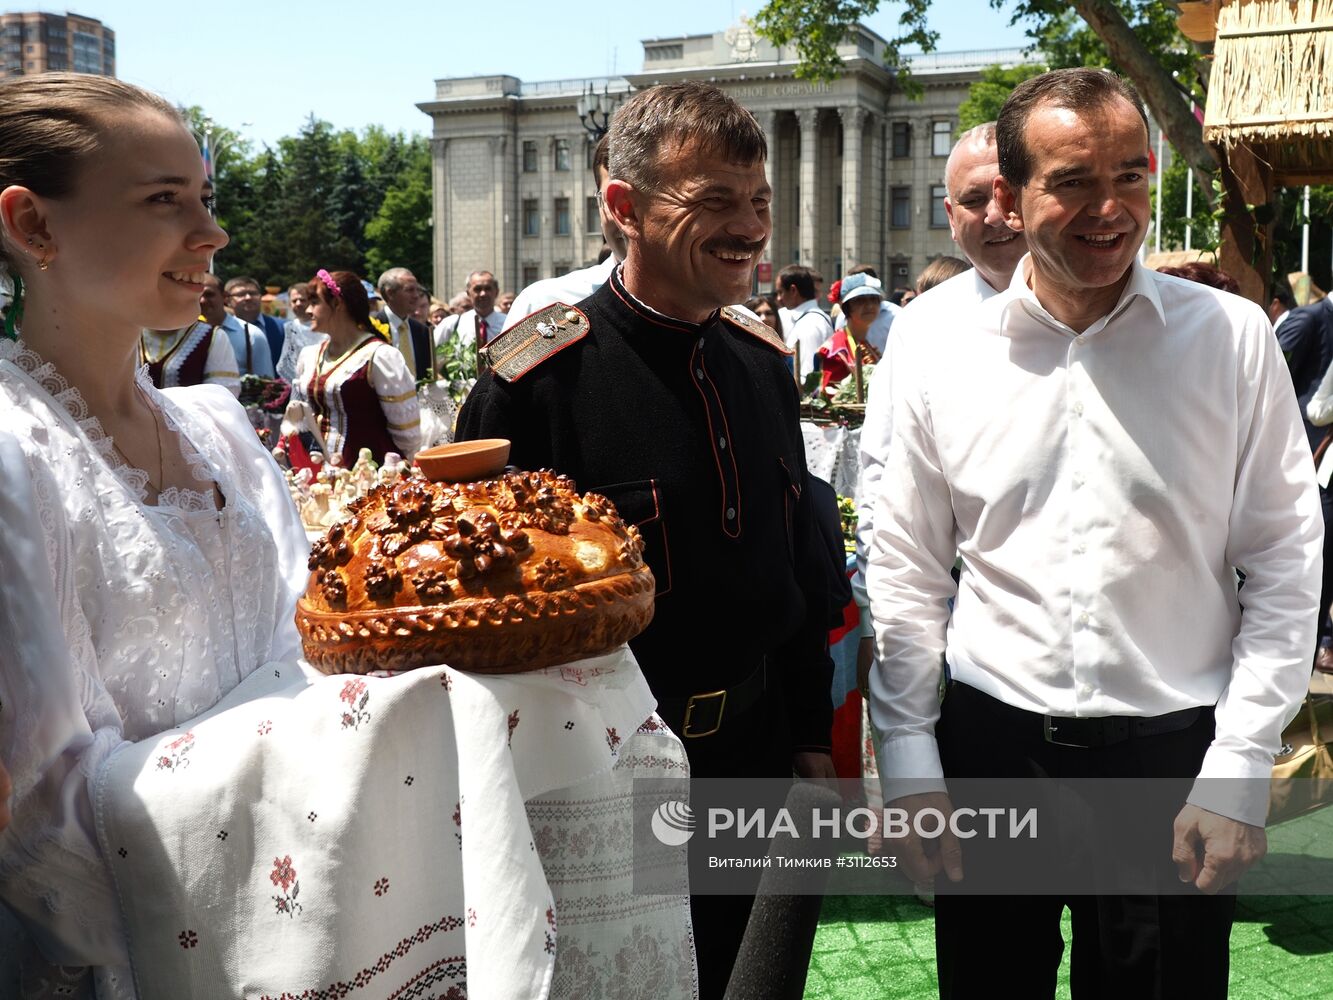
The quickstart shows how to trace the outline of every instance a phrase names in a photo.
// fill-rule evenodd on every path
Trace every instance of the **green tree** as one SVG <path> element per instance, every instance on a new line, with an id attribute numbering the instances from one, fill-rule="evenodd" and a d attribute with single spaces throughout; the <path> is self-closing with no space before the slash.
<path id="1" fill-rule="evenodd" d="M 1044 65 L 1024 64 L 1007 68 L 996 65 L 983 70 L 980 79 L 969 86 L 969 97 L 960 104 L 958 111 L 959 121 L 957 127 L 959 134 L 977 125 L 995 120 L 1004 102 L 1015 87 L 1024 81 L 1045 71 L 1048 67 Z"/>
<path id="2" fill-rule="evenodd" d="M 379 169 L 386 175 L 391 166 L 396 166 L 396 174 L 390 179 L 379 208 L 365 230 L 368 246 L 367 267 L 375 275 L 391 266 L 406 266 L 421 279 L 428 280 L 433 271 L 431 157 L 428 143 L 422 136 L 405 139 L 400 135 L 388 145 Z"/>

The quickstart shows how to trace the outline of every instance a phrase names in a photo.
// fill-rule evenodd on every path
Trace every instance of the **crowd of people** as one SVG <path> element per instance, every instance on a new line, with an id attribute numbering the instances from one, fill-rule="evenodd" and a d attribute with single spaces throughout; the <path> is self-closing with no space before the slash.
<path id="1" fill-rule="evenodd" d="M 675 83 L 638 92 L 621 107 L 593 163 L 607 255 L 596 265 L 504 297 L 492 271 L 477 269 L 448 303 L 429 294 L 410 270 L 392 267 L 374 283 L 334 266 L 287 290 L 288 317 L 266 313 L 259 281 L 209 273 L 226 246 L 195 142 L 167 101 L 114 79 L 57 74 L 0 82 L 0 261 L 16 287 L 0 352 L 0 756 L 13 779 L 12 807 L 0 843 L 0 895 L 32 941 L 25 971 L 36 995 L 136 996 L 125 921 L 116 886 L 95 819 L 97 776 L 117 747 L 190 724 L 260 667 L 301 656 L 292 614 L 308 578 L 307 541 L 278 466 L 237 401 L 249 379 L 290 385 L 281 433 L 353 464 L 361 450 L 410 458 L 423 444 L 420 387 L 459 380 L 468 391 L 457 422 L 458 439 L 509 438 L 517 467 L 554 469 L 608 500 L 638 531 L 657 586 L 655 619 L 629 646 L 695 777 L 833 779 L 829 612 L 840 573 L 821 527 L 822 495 L 807 469 L 800 423 L 803 388 L 823 393 L 872 364 L 861 444 L 856 591 L 864 615 L 860 684 L 870 703 L 886 804 L 951 815 L 950 780 L 1075 772 L 1118 779 L 1186 778 L 1188 793 L 1167 812 L 1147 817 L 1161 843 L 1160 867 L 1191 888 L 1172 897 L 939 895 L 934 912 L 941 997 L 976 997 L 1003 981 L 1016 996 L 1054 996 L 1063 907 L 1074 913 L 1074 994 L 1225 996 L 1234 881 L 1265 852 L 1266 777 L 1313 664 L 1333 668 L 1327 563 L 1328 469 L 1310 461 L 1333 417 L 1333 323 L 1327 303 L 1269 314 L 1229 291 L 1217 269 L 1163 275 L 1137 261 L 1149 214 L 1147 120 L 1135 91 L 1109 72 L 1063 69 L 1019 84 L 995 121 L 962 134 L 947 161 L 945 211 L 961 255 L 933 262 L 912 289 L 888 290 L 871 266 L 851 267 L 823 296 L 821 275 L 798 264 L 780 270 L 773 295 L 751 297 L 753 269 L 773 230 L 764 132 L 749 112 L 711 85 Z M 699 996 L 723 997 L 747 928 L 751 897 L 693 896 L 691 906 Z M 892 848 L 913 881 L 961 883 L 988 846 L 910 832 Z M 700 648 L 700 622 L 715 622 L 725 599 L 728 625 Z M 1246 794 L 1220 794 L 1220 779 L 1248 782 Z M 405 838 L 388 851 L 429 850 Z"/>

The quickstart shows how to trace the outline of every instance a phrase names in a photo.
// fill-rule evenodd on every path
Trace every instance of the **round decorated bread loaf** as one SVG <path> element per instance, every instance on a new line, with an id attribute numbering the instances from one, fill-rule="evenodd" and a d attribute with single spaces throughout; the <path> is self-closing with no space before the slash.
<path id="1" fill-rule="evenodd" d="M 296 620 L 308 661 L 324 673 L 362 673 L 443 664 L 477 672 L 508 673 L 537 669 L 607 652 L 638 634 L 652 619 L 655 584 L 636 528 L 623 522 L 608 499 L 596 494 L 579 495 L 572 480 L 548 471 L 507 473 L 484 481 L 442 484 L 415 477 L 380 486 L 352 505 L 350 520 L 332 528 L 311 548 L 308 590 L 298 602 Z"/>

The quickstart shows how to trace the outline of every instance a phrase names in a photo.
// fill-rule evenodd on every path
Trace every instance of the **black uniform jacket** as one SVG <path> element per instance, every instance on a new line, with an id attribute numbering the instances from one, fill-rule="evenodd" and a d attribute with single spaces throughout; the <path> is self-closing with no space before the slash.
<path id="1" fill-rule="evenodd" d="M 659 699 L 710 691 L 739 683 L 768 656 L 770 687 L 785 698 L 794 750 L 830 747 L 832 665 L 827 652 L 827 576 L 810 502 L 796 390 L 778 348 L 716 314 L 700 326 L 672 319 L 649 310 L 627 293 L 618 273 L 577 307 L 588 319 L 591 331 L 509 382 L 489 372 L 482 376 L 461 409 L 457 439 L 504 437 L 513 441 L 510 463 L 525 469 L 550 468 L 572 477 L 581 491 L 601 493 L 614 503 L 624 521 L 638 525 L 657 584 L 655 615 L 649 627 L 629 644 Z"/>

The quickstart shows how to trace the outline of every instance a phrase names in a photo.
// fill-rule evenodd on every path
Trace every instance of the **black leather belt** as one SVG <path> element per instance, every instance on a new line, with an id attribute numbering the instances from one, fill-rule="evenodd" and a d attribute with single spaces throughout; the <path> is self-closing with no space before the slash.
<path id="1" fill-rule="evenodd" d="M 1198 720 L 1204 709 L 1199 706 L 1152 717 L 1113 716 L 1078 718 L 1043 715 L 1042 720 L 1043 737 L 1047 742 L 1058 745 L 1081 748 L 1097 748 L 1116 744 L 1130 739 L 1176 732 L 1187 728 Z"/>
<path id="2" fill-rule="evenodd" d="M 721 727 L 724 716 L 742 713 L 755 705 L 760 699 L 765 689 L 766 662 L 761 661 L 760 665 L 746 678 L 729 688 L 695 694 L 685 697 L 659 699 L 659 712 L 670 722 L 681 719 L 677 732 L 684 740 L 714 735 Z"/>

